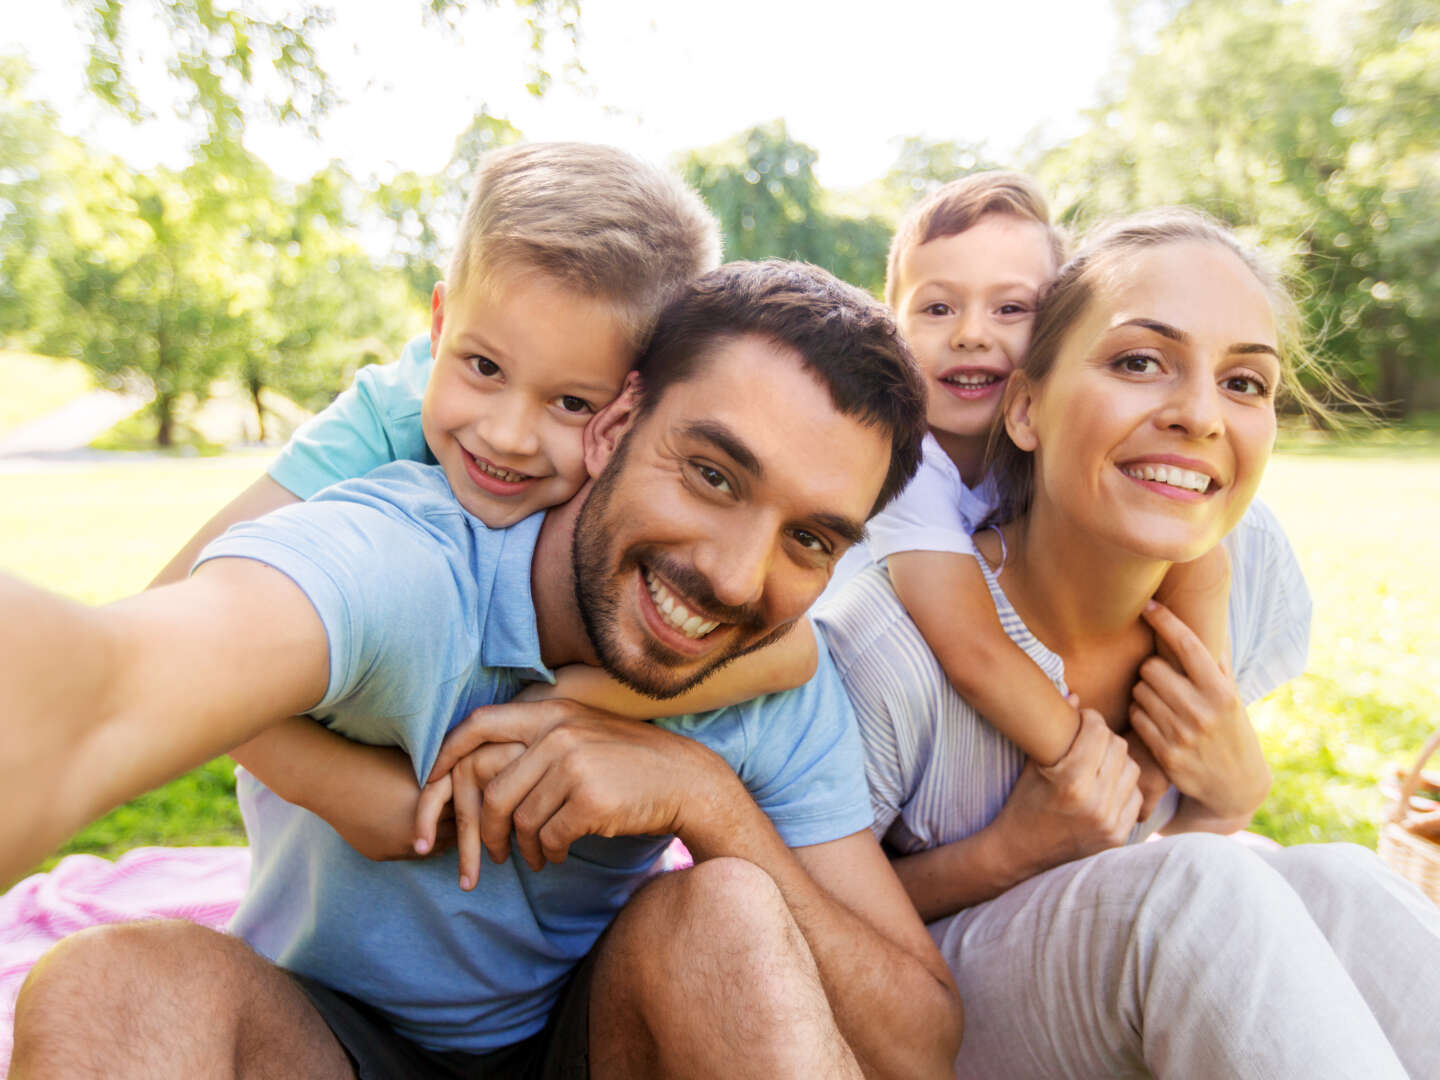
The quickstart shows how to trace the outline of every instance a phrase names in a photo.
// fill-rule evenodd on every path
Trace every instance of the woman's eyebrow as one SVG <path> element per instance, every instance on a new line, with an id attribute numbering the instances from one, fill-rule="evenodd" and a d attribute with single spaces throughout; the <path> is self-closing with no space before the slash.
<path id="1" fill-rule="evenodd" d="M 1190 342 L 1190 335 L 1180 329 L 1156 320 L 1143 318 L 1133 318 L 1117 324 L 1115 329 L 1127 326 L 1134 326 L 1149 330 L 1171 340 L 1184 344 Z M 1269 354 L 1279 360 L 1278 350 L 1272 346 L 1261 343 L 1238 343 L 1228 347 L 1227 352 L 1242 354 Z"/>

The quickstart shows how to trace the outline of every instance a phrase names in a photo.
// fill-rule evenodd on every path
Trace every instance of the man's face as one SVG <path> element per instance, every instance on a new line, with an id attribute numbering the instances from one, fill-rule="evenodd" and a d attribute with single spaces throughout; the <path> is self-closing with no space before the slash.
<path id="1" fill-rule="evenodd" d="M 573 551 L 577 597 L 588 634 L 604 668 L 639 692 L 662 698 L 679 694 L 734 657 L 778 638 L 802 615 L 823 589 L 840 555 L 858 538 L 890 466 L 891 443 L 883 432 L 837 412 L 824 385 L 803 367 L 799 353 L 760 337 L 747 336 L 714 345 L 697 375 L 668 389 L 651 412 L 631 426 L 589 492 L 577 522 Z"/>

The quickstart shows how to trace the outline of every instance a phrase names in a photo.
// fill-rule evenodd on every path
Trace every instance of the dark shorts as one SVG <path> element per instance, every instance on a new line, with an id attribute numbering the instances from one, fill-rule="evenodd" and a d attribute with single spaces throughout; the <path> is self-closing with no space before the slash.
<path id="1" fill-rule="evenodd" d="M 543 1030 L 520 1042 L 483 1054 L 429 1050 L 395 1032 L 378 1010 L 357 999 L 304 976 L 289 973 L 320 1014 L 348 1054 L 360 1080 L 430 1080 L 586 1080 L 588 1076 L 588 1010 L 597 949 L 593 949 L 570 976 Z"/>

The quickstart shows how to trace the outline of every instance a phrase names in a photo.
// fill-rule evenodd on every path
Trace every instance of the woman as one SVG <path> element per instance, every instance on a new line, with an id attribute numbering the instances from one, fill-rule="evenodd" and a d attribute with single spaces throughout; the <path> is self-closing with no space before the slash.
<path id="1" fill-rule="evenodd" d="M 1241 829 L 1264 798 L 1270 778 L 1243 706 L 1294 664 L 1294 626 L 1304 626 L 1308 603 L 1285 587 L 1294 559 L 1268 512 L 1246 515 L 1275 439 L 1275 391 L 1294 377 L 1295 309 L 1275 278 L 1222 227 L 1191 211 L 1162 211 L 1103 229 L 1060 274 L 1037 315 L 1029 359 L 1008 387 L 1003 416 L 1008 439 L 996 465 L 1003 505 L 976 540 L 1003 625 L 1058 684 L 1085 705 L 1081 730 L 1066 759 L 1037 770 L 957 697 L 877 567 L 862 573 L 818 615 L 861 720 L 878 829 L 898 855 L 895 866 L 957 978 L 968 1021 L 957 1076 L 1403 1076 L 1431 1068 L 1440 913 L 1366 851 L 1339 844 L 1259 852 L 1228 838 L 1187 835 L 1121 848 L 1139 813 L 1138 771 L 1115 728 L 1130 721 L 1137 752 L 1152 752 L 1177 790 L 1144 824 L 1173 834 Z M 1210 657 L 1193 633 L 1149 600 L 1170 566 L 1208 551 L 1232 531 L 1231 634 L 1239 680 Z M 1168 645 L 1179 665 L 1151 658 L 1157 643 Z"/>

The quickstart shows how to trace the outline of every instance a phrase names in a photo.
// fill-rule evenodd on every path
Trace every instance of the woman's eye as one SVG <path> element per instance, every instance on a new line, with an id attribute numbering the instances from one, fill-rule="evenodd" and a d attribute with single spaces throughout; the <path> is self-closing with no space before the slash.
<path id="1" fill-rule="evenodd" d="M 1222 386 L 1230 392 L 1249 396 L 1267 396 L 1268 388 L 1264 382 L 1254 376 L 1244 375 L 1233 375 L 1225 378 L 1222 382 Z"/>
<path id="2" fill-rule="evenodd" d="M 1159 364 L 1153 357 L 1137 354 L 1133 354 L 1122 357 L 1116 361 L 1116 366 L 1127 373 L 1138 374 L 1150 374 L 1159 370 Z"/>
<path id="3" fill-rule="evenodd" d="M 579 415 L 593 412 L 591 405 L 585 399 L 572 395 L 564 395 L 559 400 L 560 407 L 565 412 Z"/>
<path id="4" fill-rule="evenodd" d="M 722 472 L 710 466 L 697 462 L 695 466 L 696 471 L 704 483 L 713 490 L 724 493 L 729 493 L 731 489 L 729 481 Z"/>
<path id="5" fill-rule="evenodd" d="M 477 356 L 471 359 L 474 367 L 478 374 L 487 377 L 492 377 L 499 374 L 500 370 L 497 364 L 488 358 L 483 356 Z"/>

